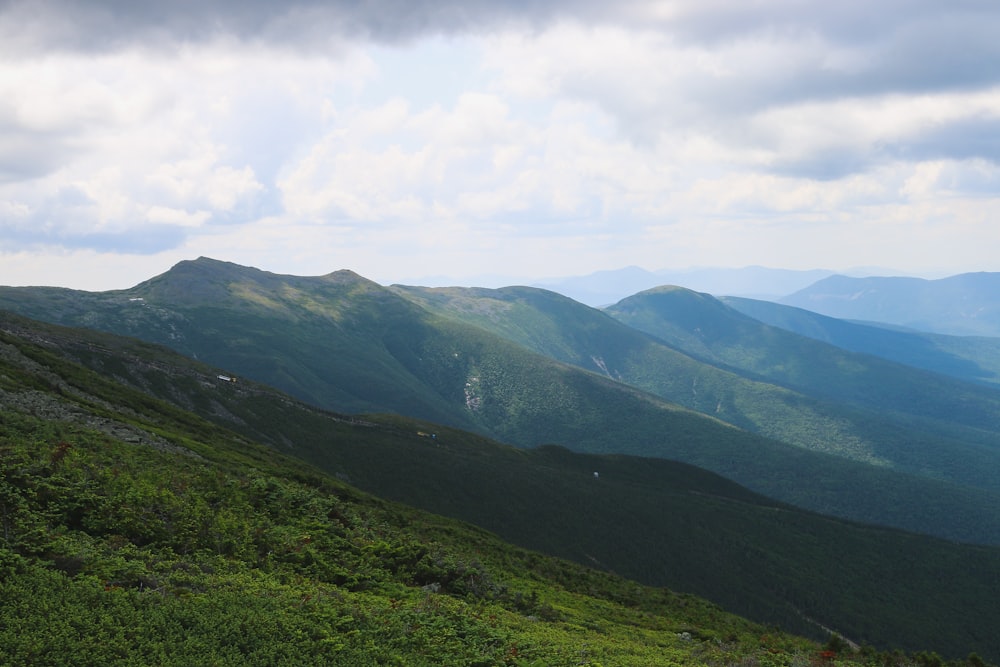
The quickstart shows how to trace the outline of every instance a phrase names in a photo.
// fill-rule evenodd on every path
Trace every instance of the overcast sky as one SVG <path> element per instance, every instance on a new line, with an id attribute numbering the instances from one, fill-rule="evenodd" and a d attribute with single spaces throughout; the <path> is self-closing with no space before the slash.
<path id="1" fill-rule="evenodd" d="M 316 275 L 347 267 L 383 284 L 443 276 L 458 284 L 488 284 L 488 274 L 524 281 L 636 265 L 652 270 L 698 266 L 844 269 L 875 264 L 925 276 L 1000 268 L 1000 2 L 955 0 L 762 0 L 562 1 L 524 0 L 206 0 L 144 1 L 0 0 L 0 285 L 39 284 L 101 289 L 129 287 L 185 259 L 207 256 L 281 273 Z"/>

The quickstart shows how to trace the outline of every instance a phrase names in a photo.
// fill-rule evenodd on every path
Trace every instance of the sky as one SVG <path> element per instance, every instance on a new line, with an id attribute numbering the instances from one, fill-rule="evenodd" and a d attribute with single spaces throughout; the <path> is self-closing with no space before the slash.
<path id="1" fill-rule="evenodd" d="M 0 0 L 0 285 L 58 285 L 96 291 L 130 287 L 186 259 L 206 256 L 286 274 L 317 275 L 348 268 L 380 283 L 491 285 L 637 266 L 651 270 L 755 265 L 793 269 L 881 266 L 920 276 L 1000 269 L 1000 2 L 986 1 L 640 0 L 174 0 Z"/>

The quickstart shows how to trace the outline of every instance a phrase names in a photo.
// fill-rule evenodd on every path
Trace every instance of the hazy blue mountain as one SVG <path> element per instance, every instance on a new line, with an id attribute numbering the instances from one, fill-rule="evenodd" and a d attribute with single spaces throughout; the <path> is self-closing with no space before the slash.
<path id="1" fill-rule="evenodd" d="M 714 294 L 736 295 L 760 298 L 778 298 L 808 286 L 825 277 L 832 275 L 833 271 L 823 270 L 801 271 L 769 268 L 754 266 L 733 269 L 721 268 L 696 268 L 684 270 L 661 270 L 652 272 L 634 266 L 616 270 L 602 271 L 587 275 L 556 280 L 535 281 L 532 285 L 554 291 L 591 306 L 601 307 L 615 303 L 624 298 L 641 291 L 665 284 L 679 285 L 698 291 Z"/>
<path id="2" fill-rule="evenodd" d="M 980 336 L 1000 336 L 1000 273 L 980 273 L 962 274 L 937 280 L 897 277 L 853 278 L 839 275 L 826 278 L 806 288 L 780 299 L 780 303 L 805 309 L 835 318 L 888 324 L 941 334 Z"/>
<path id="3" fill-rule="evenodd" d="M 848 350 L 873 355 L 915 367 L 953 376 L 968 381 L 1000 383 L 1000 338 L 991 337 L 957 336 L 919 332 L 912 330 L 898 330 L 828 317 L 808 310 L 766 301 L 733 297 L 719 297 L 723 303 L 759 321 Z"/>

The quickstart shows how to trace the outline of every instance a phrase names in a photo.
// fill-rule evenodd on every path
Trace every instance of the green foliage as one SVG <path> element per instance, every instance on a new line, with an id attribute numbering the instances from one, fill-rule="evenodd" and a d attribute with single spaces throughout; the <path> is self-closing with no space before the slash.
<path id="1" fill-rule="evenodd" d="M 737 426 L 825 456 L 815 456 L 732 433 L 727 434 L 674 411 L 667 426 L 661 407 L 643 404 L 566 374 L 561 382 L 546 380 L 544 363 L 524 363 L 505 349 L 502 378 L 480 373 L 482 362 L 469 374 L 479 378 L 477 398 L 486 406 L 491 384 L 516 387 L 516 399 L 494 394 L 493 405 L 526 404 L 545 416 L 534 421 L 530 412 L 508 409 L 492 416 L 489 432 L 515 443 L 559 442 L 580 451 L 617 452 L 678 459 L 718 472 L 755 490 L 808 509 L 973 542 L 1000 543 L 992 509 L 1000 498 L 1000 433 L 996 430 L 1000 393 L 840 350 L 764 325 L 738 313 L 709 296 L 669 286 L 643 292 L 601 312 L 543 290 L 527 288 L 479 289 L 394 287 L 395 291 L 440 315 L 493 332 L 534 351 L 617 380 Z"/>
<path id="2" fill-rule="evenodd" d="M 1000 580 L 997 552 L 845 524 L 780 506 L 705 471 L 661 460 L 586 456 L 553 446 L 523 451 L 442 426 L 396 417 L 355 418 L 313 410 L 250 382 L 219 384 L 214 371 L 148 347 L 132 347 L 105 336 L 102 348 L 63 340 L 58 349 L 50 341 L 72 333 L 51 329 L 29 336 L 50 342 L 46 349 L 5 333 L 0 377 L 6 392 L 0 439 L 39 448 L 12 449 L 3 456 L 5 486 L 0 486 L 0 526 L 21 555 L 44 560 L 68 577 L 91 576 L 120 589 L 184 597 L 212 591 L 208 570 L 222 574 L 235 563 L 286 585 L 301 578 L 347 595 L 379 595 L 399 584 L 421 599 L 433 594 L 505 610 L 535 629 L 554 623 L 596 632 L 609 618 L 631 623 L 617 605 L 654 614 L 663 604 L 691 610 L 703 604 L 677 595 L 658 602 L 640 589 L 568 563 L 514 553 L 486 533 L 377 503 L 278 452 L 292 453 L 380 495 L 477 523 L 517 543 L 655 584 L 697 593 L 750 617 L 813 634 L 818 630 L 804 615 L 880 647 L 929 648 L 951 656 L 976 651 L 993 659 L 997 652 L 988 629 L 997 626 L 994 582 Z M 169 387 L 169 397 L 243 433 L 240 437 L 177 407 L 98 376 L 58 356 L 73 355 L 158 394 Z M 552 583 L 571 595 L 600 596 L 614 604 L 580 621 L 574 620 L 579 601 L 555 594 Z M 716 613 L 703 610 L 678 631 L 718 639 Z M 272 443 L 272 449 L 253 445 L 258 438 Z"/>
<path id="3" fill-rule="evenodd" d="M 97 397 L 77 394 L 78 403 L 53 396 L 46 409 L 67 408 L 60 419 L 35 415 L 22 400 L 40 397 L 12 378 L 24 375 L 7 363 L 0 370 L 7 381 L 0 418 L 0 662 L 11 665 L 206 664 L 231 665 L 361 664 L 370 665 L 622 665 L 687 664 L 702 664 L 706 651 L 725 660 L 754 659 L 760 628 L 693 598 L 681 597 L 510 547 L 485 532 L 371 498 L 307 468 L 244 442 L 189 417 L 204 437 L 199 453 L 125 441 L 95 428 L 94 413 L 81 421 L 65 417 Z M 159 429 L 178 443 L 198 437 L 164 410 L 156 415 Z M 812 655 L 816 645 L 786 636 L 786 657 Z M 78 370 L 73 383 L 78 392 L 108 387 Z M 148 426 L 148 415 L 123 407 L 116 417 Z M 120 395 L 136 407 L 146 400 L 119 387 Z M 724 648 L 709 638 L 728 636 Z M 682 631 L 700 639 L 681 639 Z"/>
<path id="4" fill-rule="evenodd" d="M 574 457 L 559 449 L 519 452 L 422 422 L 313 413 L 243 378 L 243 368 L 254 369 L 326 405 L 383 405 L 467 425 L 521 444 L 564 442 L 577 449 L 684 458 L 801 505 L 898 525 L 995 541 L 995 495 L 898 475 L 768 441 L 689 412 L 609 379 L 567 367 L 478 328 L 434 316 L 354 275 L 292 280 L 196 263 L 190 276 L 171 275 L 136 289 L 150 299 L 137 306 L 123 294 L 95 295 L 65 308 L 90 326 L 114 326 L 224 362 L 242 376 L 236 385 L 215 381 L 216 371 L 151 346 L 15 322 L 39 347 L 6 333 L 2 341 L 23 356 L 0 373 L 0 386 L 31 419 L 12 426 L 12 440 L 27 438 L 41 447 L 35 462 L 12 465 L 10 479 L 19 480 L 41 462 L 52 468 L 27 495 L 4 487 L 0 520 L 18 555 L 77 581 L 90 576 L 116 590 L 186 599 L 218 589 L 211 577 L 238 566 L 285 587 L 303 581 L 357 604 L 391 590 L 408 612 L 427 599 L 496 608 L 523 633 L 516 660 L 579 662 L 597 655 L 596 648 L 579 649 L 582 636 L 616 633 L 605 629 L 606 617 L 635 625 L 618 607 L 602 607 L 598 616 L 573 611 L 595 594 L 627 608 L 635 596 L 617 584 L 586 585 L 594 576 L 565 563 L 492 560 L 502 549 L 476 533 L 421 531 L 409 541 L 371 527 L 402 525 L 392 515 L 362 523 L 368 532 L 332 531 L 297 486 L 357 500 L 352 491 L 275 452 L 294 453 L 380 493 L 474 521 L 525 544 L 649 581 L 698 591 L 748 614 L 803 629 L 803 614 L 880 645 L 925 646 L 956 656 L 974 649 L 993 659 L 997 651 L 982 628 L 994 628 L 995 553 L 877 532 L 807 517 L 712 480 L 680 491 L 676 478 L 699 472 L 647 462 Z M 74 468 L 90 441 L 156 451 L 229 480 L 214 492 L 209 477 L 118 466 Z M 726 398 L 746 415 L 774 414 L 773 395 L 748 391 Z M 697 370 L 680 384 L 700 401 L 732 389 Z M 670 632 L 715 641 L 727 636 L 708 613 Z M 625 354 L 624 361 L 658 381 L 677 381 L 673 365 L 651 366 Z M 614 654 L 622 664 L 642 664 L 659 638 Z M 827 423 L 789 420 L 805 439 L 824 431 Z M 605 336 L 599 328 L 570 342 L 562 352 Z M 411 631 L 379 638 L 378 646 L 409 641 Z M 455 545 L 485 539 L 490 556 Z M 60 357 L 67 355 L 103 373 L 104 380 Z M 275 521 L 261 517 L 289 512 L 308 517 Z M 521 306 L 513 312 L 525 322 L 537 317 Z M 792 412 L 799 398 L 787 391 L 784 407 Z M 596 489 L 590 474 L 599 467 L 605 475 Z M 418 613 L 451 613 L 425 604 Z M 416 432 L 441 432 L 433 443 Z M 175 291 L 176 304 L 156 304 Z M 238 437 L 207 419 L 242 431 Z M 195 491 L 172 487 L 176 477 Z M 132 392 L 110 377 L 143 389 Z M 54 524 L 45 513 L 59 505 Z M 198 301 L 210 292 L 215 306 Z"/>

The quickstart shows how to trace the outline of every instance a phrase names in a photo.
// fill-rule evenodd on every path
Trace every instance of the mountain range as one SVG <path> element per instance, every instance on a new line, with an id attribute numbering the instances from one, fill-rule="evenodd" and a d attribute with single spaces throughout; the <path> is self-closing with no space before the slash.
<path id="1" fill-rule="evenodd" d="M 129 290 L 95 293 L 49 288 L 0 289 L 0 306 L 39 319 L 138 337 L 275 387 L 320 407 L 347 413 L 386 411 L 465 429 L 520 446 L 558 444 L 579 452 L 628 454 L 681 460 L 719 473 L 758 492 L 810 510 L 972 542 L 1000 544 L 1000 519 L 993 510 L 998 501 L 997 390 L 837 350 L 756 322 L 707 297 L 684 290 L 660 290 L 635 296 L 658 322 L 665 318 L 656 305 L 667 296 L 679 330 L 691 330 L 692 317 L 721 332 L 739 320 L 746 336 L 733 344 L 738 351 L 762 340 L 750 357 L 773 358 L 775 380 L 765 376 L 764 362 L 743 369 L 717 344 L 714 361 L 704 354 L 704 346 L 687 352 L 662 331 L 644 332 L 558 294 L 528 287 L 495 290 L 383 287 L 346 270 L 319 277 L 282 276 L 205 258 L 184 263 Z"/>
<path id="2" fill-rule="evenodd" d="M 478 524 L 514 542 L 678 591 L 695 592 L 752 618 L 822 638 L 831 626 L 850 638 L 882 648 L 929 649 L 957 658 L 973 650 L 991 660 L 1000 654 L 994 637 L 1000 549 L 970 546 L 831 519 L 775 502 L 697 468 L 663 460 L 577 454 L 558 447 L 515 449 L 463 431 L 398 416 L 353 416 L 318 410 L 267 387 L 147 343 L 79 329 L 64 329 L 7 314 L 0 322 L 0 403 L 2 411 L 4 530 L 0 567 L 16 569 L 18 576 L 0 580 L 5 602 L 0 655 L 36 661 L 80 642 L 62 621 L 38 617 L 58 592 L 63 619 L 104 637 L 95 663 L 125 648 L 153 662 L 206 650 L 256 651 L 259 659 L 282 644 L 341 665 L 377 654 L 364 639 L 378 637 L 379 649 L 413 664 L 520 664 L 502 657 L 516 643 L 519 654 L 553 665 L 580 663 L 571 628 L 585 624 L 587 660 L 626 665 L 736 659 L 742 655 L 820 657 L 820 648 L 729 617 L 688 595 L 647 589 L 563 562 L 513 550 L 486 533 L 367 497 L 346 484 Z M 462 641 L 439 646 L 413 628 L 417 621 Z M 268 636 L 264 626 L 306 628 L 298 639 Z M 332 617 L 336 634 L 324 635 L 308 624 Z M 85 613 L 100 595 L 108 595 L 102 616 Z M 25 642 L 48 632 L 47 654 Z M 230 629 L 237 627 L 243 638 L 224 649 Z M 188 617 L 184 601 L 199 604 L 200 617 Z M 185 623 L 186 640 L 172 632 L 171 623 Z M 527 631 L 516 622 L 525 614 L 534 618 Z M 279 652 L 271 664 L 295 664 Z M 468 613 L 472 624 L 455 625 Z"/>
<path id="3" fill-rule="evenodd" d="M 599 271 L 588 275 L 531 282 L 534 286 L 560 293 L 582 303 L 595 307 L 607 306 L 635 293 L 666 284 L 683 286 L 693 290 L 722 295 L 732 295 L 765 299 L 776 299 L 805 288 L 823 278 L 834 275 L 833 271 L 819 269 L 801 271 L 753 266 L 733 269 L 721 268 L 693 268 L 685 270 L 665 270 L 651 271 L 632 266 L 614 270 Z"/>
<path id="4" fill-rule="evenodd" d="M 900 277 L 878 277 L 856 278 L 838 275 L 826 278 L 781 299 L 779 303 L 802 308 L 835 318 L 873 322 L 936 333 L 964 336 L 1000 336 L 1000 274 L 982 272 L 962 274 L 936 280 Z"/>
<path id="5" fill-rule="evenodd" d="M 822 624 L 873 644 L 919 648 L 930 627 L 950 627 L 939 649 L 958 656 L 965 647 L 993 656 L 996 648 L 980 639 L 981 621 L 920 618 L 881 605 L 886 596 L 913 609 L 924 599 L 948 600 L 947 610 L 966 604 L 980 619 L 992 619 L 978 597 L 992 590 L 994 546 L 969 546 L 829 519 L 813 512 L 981 545 L 1000 545 L 998 407 L 991 341 L 893 330 L 826 318 L 786 306 L 662 287 L 637 293 L 601 311 L 545 289 L 384 287 L 346 270 L 315 277 L 285 276 L 204 258 L 182 264 L 131 289 L 97 293 L 51 288 L 0 288 L 0 308 L 77 329 L 58 329 L 6 314 L 5 331 L 130 387 L 318 467 L 377 495 L 478 524 L 516 543 L 650 583 L 697 593 L 755 619 L 810 633 Z M 830 558 L 833 543 L 847 558 Z M 897 355 L 878 355 L 880 345 Z"/>
<path id="6" fill-rule="evenodd" d="M 681 460 L 719 473 L 758 492 L 815 511 L 972 542 L 1000 543 L 1000 518 L 990 509 L 997 506 L 995 428 L 989 417 L 999 394 L 985 387 L 947 385 L 948 379 L 930 375 L 885 383 L 922 396 L 927 403 L 944 392 L 963 408 L 951 420 L 896 411 L 900 401 L 871 409 L 805 393 L 690 356 L 599 311 L 542 289 L 514 288 L 513 293 L 528 295 L 514 315 L 498 291 L 434 310 L 429 296 L 450 291 L 382 287 L 346 270 L 319 277 L 282 276 L 205 258 L 184 263 L 129 290 L 95 293 L 49 288 L 7 288 L 0 290 L 0 306 L 38 319 L 138 337 L 268 384 L 322 408 L 349 413 L 387 411 L 470 430 L 519 446 L 558 444 L 580 452 L 629 454 Z M 523 327 L 524 337 L 513 334 L 514 325 Z M 525 346 L 525 335 L 540 344 Z"/>

